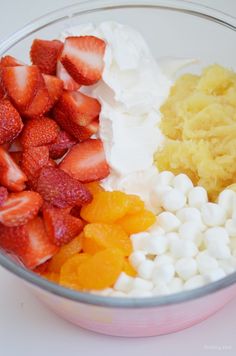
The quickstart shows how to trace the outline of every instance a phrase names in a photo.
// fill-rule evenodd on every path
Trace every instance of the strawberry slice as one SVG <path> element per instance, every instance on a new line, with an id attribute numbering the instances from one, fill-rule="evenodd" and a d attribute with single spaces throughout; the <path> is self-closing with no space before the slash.
<path id="1" fill-rule="evenodd" d="M 25 65 L 24 63 L 12 56 L 8 55 L 3 57 L 2 56 L 0 63 L 0 67 L 9 67 L 20 66 Z"/>
<path id="2" fill-rule="evenodd" d="M 21 113 L 26 110 L 34 98 L 39 86 L 39 83 L 42 77 L 39 70 L 37 66 L 16 66 L 14 67 L 5 67 L 1 69 L 2 83 L 5 90 L 8 96 L 16 107 Z"/>
<path id="3" fill-rule="evenodd" d="M 103 59 L 105 51 L 106 44 L 103 40 L 93 36 L 84 36 L 76 37 L 74 36 L 66 38 L 60 60 L 68 72 L 76 82 L 82 85 L 91 85 L 97 83 L 101 78 L 104 66 L 104 62 Z"/>
<path id="4" fill-rule="evenodd" d="M 9 100 L 5 99 L 1 99 L 0 102 L 0 144 L 2 144 L 10 142 L 16 138 L 21 131 L 23 127 L 23 124 L 20 115 L 10 102 Z"/>
<path id="5" fill-rule="evenodd" d="M 1 147 L 0 148 L 0 183 L 11 191 L 17 192 L 23 190 L 25 186 L 25 182 L 27 181 L 27 177 L 26 176 L 20 168 L 14 161 L 10 155 Z"/>
<path id="6" fill-rule="evenodd" d="M 40 174 L 38 181 L 37 188 L 38 193 L 41 194 L 45 201 L 60 208 L 66 208 L 71 207 L 78 204 L 78 205 L 87 203 L 92 200 L 92 195 L 84 185 L 77 180 L 71 177 L 65 172 L 58 168 L 50 167 L 43 167 Z"/>
<path id="7" fill-rule="evenodd" d="M 96 119 L 92 121 L 86 126 L 80 126 L 77 135 L 78 133 L 78 138 L 80 142 L 82 142 L 88 139 L 93 135 L 97 133 L 99 128 L 99 119 Z"/>
<path id="8" fill-rule="evenodd" d="M 63 48 L 63 44 L 61 41 L 57 40 L 53 40 L 49 41 L 47 40 L 35 39 L 32 44 L 30 52 L 30 56 L 32 63 L 38 66 L 42 73 L 54 75 L 56 71 L 57 60 Z"/>
<path id="9" fill-rule="evenodd" d="M 34 190 L 37 188 L 37 184 L 38 178 L 40 174 L 41 169 L 45 166 L 48 165 L 49 157 L 49 150 L 47 146 L 41 146 L 39 147 L 30 147 L 25 149 L 22 154 L 21 163 L 21 168 L 22 170 L 26 175 L 28 179 L 28 183 L 27 181 L 28 186 Z"/>
<path id="10" fill-rule="evenodd" d="M 22 191 L 24 192 L 14 193 L 10 194 L 6 202 L 1 205 L 0 210 L 0 221 L 3 225 L 8 226 L 17 226 L 25 224 L 36 216 L 39 210 L 43 203 L 42 197 L 36 192 L 28 191 Z"/>
<path id="11" fill-rule="evenodd" d="M 57 66 L 57 74 L 56 74 L 58 78 L 62 80 L 64 87 L 65 90 L 74 91 L 79 89 L 80 88 L 80 84 L 79 84 L 75 81 L 74 80 L 69 74 L 64 67 L 60 61 L 58 59 Z"/>
<path id="12" fill-rule="evenodd" d="M 58 246 L 61 246 L 68 243 L 82 231 L 84 224 L 82 220 L 78 218 L 74 217 L 69 213 L 68 209 L 63 209 L 52 207 L 44 207 L 43 210 L 43 215 L 45 227 L 48 235 L 52 240 L 53 243 Z"/>
<path id="13" fill-rule="evenodd" d="M 53 120 L 47 117 L 44 117 L 40 118 L 35 118 L 27 121 L 22 132 L 21 139 L 21 143 L 23 147 L 23 148 L 30 147 L 36 147 L 50 144 L 54 142 L 56 140 L 59 133 L 59 128 L 56 122 Z"/>
<path id="14" fill-rule="evenodd" d="M 77 91 L 70 92 L 64 92 L 61 97 L 59 101 L 59 106 L 61 110 L 67 114 L 70 120 L 81 126 L 86 126 L 92 121 L 99 116 L 101 110 L 101 106 L 98 100 Z"/>
<path id="15" fill-rule="evenodd" d="M 53 244 L 50 239 L 46 233 L 43 221 L 41 217 L 37 217 L 30 221 L 25 225 L 20 226 L 16 227 L 7 227 L 0 224 L 0 245 L 3 249 L 16 255 L 24 264 L 28 269 L 33 269 L 42 264 L 49 259 L 58 251 L 58 247 Z"/>
<path id="16" fill-rule="evenodd" d="M 49 154 L 52 159 L 58 159 L 64 156 L 64 155 L 71 147 L 77 143 L 71 136 L 64 131 L 60 131 L 55 142 L 49 145 Z"/>
<path id="17" fill-rule="evenodd" d="M 109 167 L 106 160 L 103 145 L 101 139 L 88 139 L 88 140 L 73 146 L 69 152 L 60 164 L 60 168 L 66 172 L 72 177 L 82 182 L 89 182 L 103 179 L 109 175 Z"/>
<path id="18" fill-rule="evenodd" d="M 12 151 L 14 152 L 9 152 L 9 153 L 11 157 L 18 166 L 22 165 L 21 164 L 22 158 L 22 151 Z"/>
<path id="19" fill-rule="evenodd" d="M 8 192 L 6 188 L 1 186 L 0 187 L 0 207 L 4 204 L 8 197 Z"/>
<path id="20" fill-rule="evenodd" d="M 1 83 L 1 80 L 0 83 L 0 99 L 3 99 L 5 96 L 5 91 Z"/>
<path id="21" fill-rule="evenodd" d="M 63 90 L 63 82 L 58 78 L 54 76 L 44 74 L 43 77 L 45 82 L 46 88 L 47 88 L 50 100 L 50 107 L 53 107 L 54 105 L 58 100 L 62 94 Z"/>

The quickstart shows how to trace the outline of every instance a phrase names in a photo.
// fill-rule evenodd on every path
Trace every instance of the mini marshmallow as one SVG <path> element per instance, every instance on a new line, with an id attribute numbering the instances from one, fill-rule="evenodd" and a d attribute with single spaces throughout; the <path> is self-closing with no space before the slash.
<path id="1" fill-rule="evenodd" d="M 219 205 L 214 203 L 207 203 L 202 205 L 201 210 L 203 222 L 208 226 L 210 227 L 223 225 L 225 223 L 226 217 L 224 209 Z"/>
<path id="2" fill-rule="evenodd" d="M 227 231 L 224 227 L 220 227 L 216 226 L 218 227 L 213 227 L 206 230 L 204 234 L 204 240 L 207 246 L 212 240 L 212 242 L 217 241 L 215 240 L 221 241 L 226 244 L 228 244 L 230 241 L 229 236 Z"/>
<path id="3" fill-rule="evenodd" d="M 233 213 L 234 200 L 235 202 L 236 200 L 236 193 L 232 190 L 228 189 L 224 189 L 219 195 L 218 200 L 218 204 L 223 208 L 226 213 L 227 218 L 231 218 Z"/>
<path id="4" fill-rule="evenodd" d="M 119 276 L 114 285 L 114 289 L 118 291 L 125 292 L 129 292 L 133 287 L 134 278 L 133 278 L 129 276 L 124 272 L 121 272 Z"/>
<path id="5" fill-rule="evenodd" d="M 175 265 L 176 273 L 177 271 L 178 276 L 184 280 L 187 280 L 197 274 L 197 264 L 195 260 L 195 259 L 189 257 L 187 258 L 182 258 L 177 261 Z"/>
<path id="6" fill-rule="evenodd" d="M 154 286 L 152 282 L 153 281 L 146 280 L 142 278 L 138 277 L 135 277 L 134 279 L 133 277 L 132 290 L 137 289 L 141 290 L 148 291 L 152 290 Z"/>
<path id="7" fill-rule="evenodd" d="M 140 250 L 144 250 L 145 244 L 146 244 L 146 240 L 150 235 L 149 233 L 145 232 L 140 232 L 142 233 L 132 234 L 130 237 L 132 244 L 134 252 L 135 251 Z"/>
<path id="8" fill-rule="evenodd" d="M 176 176 L 175 176 L 172 182 L 173 187 L 177 189 L 182 192 L 182 193 L 186 195 L 193 187 L 193 184 L 189 177 L 185 174 L 180 174 Z"/>
<path id="9" fill-rule="evenodd" d="M 184 207 L 176 212 L 176 215 L 179 220 L 183 223 L 187 222 L 188 221 L 192 221 L 199 222 L 199 224 L 202 224 L 202 220 L 200 211 L 196 208 L 192 207 Z"/>
<path id="10" fill-rule="evenodd" d="M 223 269 L 221 268 L 217 268 L 213 269 L 209 270 L 211 271 L 206 271 L 204 275 L 205 279 L 206 277 L 207 282 L 213 282 L 218 280 L 226 276 L 226 275 Z"/>
<path id="11" fill-rule="evenodd" d="M 144 249 L 149 254 L 157 255 L 162 254 L 167 250 L 168 245 L 168 241 L 165 235 L 155 236 L 151 235 L 147 238 L 146 243 Z"/>
<path id="12" fill-rule="evenodd" d="M 127 293 L 126 293 L 119 291 L 114 291 L 109 295 L 112 297 L 127 297 L 128 296 Z"/>
<path id="13" fill-rule="evenodd" d="M 166 295 L 170 294 L 170 290 L 166 283 L 162 281 L 159 281 L 155 286 L 152 291 L 153 294 L 156 295 Z"/>
<path id="14" fill-rule="evenodd" d="M 173 241 L 179 240 L 179 234 L 176 232 L 170 232 L 165 235 L 168 241 L 168 245 L 169 244 Z"/>
<path id="15" fill-rule="evenodd" d="M 159 173 L 157 177 L 156 181 L 158 185 L 169 185 L 173 182 L 172 181 L 174 178 L 175 177 L 173 173 L 169 171 L 163 171 Z"/>
<path id="16" fill-rule="evenodd" d="M 152 274 L 152 280 L 154 284 L 156 284 L 160 281 L 162 281 L 166 283 L 169 283 L 174 276 L 175 274 L 175 269 L 173 264 L 167 263 L 169 264 L 165 263 L 167 264 L 163 264 L 155 266 L 155 267 Z"/>
<path id="17" fill-rule="evenodd" d="M 236 221 L 235 221 L 232 219 L 228 219 L 225 224 L 225 226 L 226 230 L 230 237 L 236 237 Z"/>
<path id="18" fill-rule="evenodd" d="M 198 222 L 193 221 L 189 221 L 182 224 L 179 229 L 179 235 L 180 239 L 188 240 L 192 241 L 198 246 L 200 246 L 202 241 L 202 237 L 201 228 Z"/>
<path id="19" fill-rule="evenodd" d="M 170 292 L 171 293 L 177 293 L 182 291 L 183 289 L 183 281 L 182 279 L 178 277 L 174 277 L 170 282 L 168 285 Z"/>
<path id="20" fill-rule="evenodd" d="M 171 255 L 175 258 L 189 257 L 193 257 L 197 255 L 198 251 L 198 248 L 192 241 L 184 240 L 177 239 L 170 242 L 170 251 Z"/>
<path id="21" fill-rule="evenodd" d="M 210 241 L 208 244 L 207 249 L 210 255 L 215 258 L 220 259 L 225 259 L 230 258 L 231 254 L 230 249 L 225 243 L 220 240 L 216 240 L 214 241 Z"/>
<path id="22" fill-rule="evenodd" d="M 140 264 L 146 260 L 146 252 L 142 251 L 134 251 L 134 253 L 133 251 L 129 257 L 129 261 L 134 268 L 137 269 Z"/>
<path id="23" fill-rule="evenodd" d="M 215 269 L 218 267 L 218 263 L 216 259 L 209 255 L 210 254 L 206 251 L 203 251 L 199 253 L 196 258 L 197 267 L 200 273 L 203 274 L 207 271 L 212 270 L 210 269 Z"/>
<path id="24" fill-rule="evenodd" d="M 129 292 L 128 296 L 131 297 L 149 297 L 153 296 L 153 293 L 151 291 L 138 289 L 133 289 L 133 290 Z"/>
<path id="25" fill-rule="evenodd" d="M 158 235 L 162 235 L 166 232 L 160 227 L 158 222 L 155 222 L 147 231 L 152 234 L 156 235 L 160 236 Z"/>
<path id="26" fill-rule="evenodd" d="M 200 275 L 195 275 L 197 276 L 194 276 L 187 281 L 185 282 L 184 287 L 185 290 L 190 290 L 196 288 L 201 287 L 206 284 L 206 280 L 204 276 Z"/>
<path id="27" fill-rule="evenodd" d="M 112 288 L 106 288 L 100 291 L 96 290 L 91 292 L 94 294 L 98 294 L 104 296 L 110 296 L 112 294 L 113 290 Z"/>
<path id="28" fill-rule="evenodd" d="M 158 185 L 152 190 L 151 199 L 153 206 L 160 207 L 162 207 L 163 203 L 163 200 L 166 194 L 172 190 L 173 188 L 167 185 L 168 186 L 162 185 Z"/>
<path id="29" fill-rule="evenodd" d="M 164 264 L 173 264 L 174 262 L 174 260 L 172 256 L 171 255 L 163 254 L 165 255 L 157 256 L 155 257 L 154 262 L 156 266 L 158 266 Z"/>
<path id="30" fill-rule="evenodd" d="M 145 260 L 139 265 L 137 270 L 140 277 L 144 279 L 151 279 L 153 271 L 153 270 L 155 266 L 154 262 L 151 260 Z"/>
<path id="31" fill-rule="evenodd" d="M 177 230 L 179 227 L 181 222 L 180 221 L 175 215 L 170 212 L 162 212 L 162 213 L 158 215 L 157 220 L 161 228 L 167 232 L 177 231 Z"/>
<path id="32" fill-rule="evenodd" d="M 208 200 L 207 191 L 202 187 L 195 187 L 189 191 L 188 196 L 188 203 L 190 207 L 194 207 L 199 208 L 204 204 L 208 202 Z"/>
<path id="33" fill-rule="evenodd" d="M 232 256 L 230 259 L 224 260 L 220 260 L 218 264 L 219 264 L 219 266 L 225 273 L 227 275 L 232 273 L 235 272 L 236 266 L 236 258 Z"/>
<path id="34" fill-rule="evenodd" d="M 171 212 L 175 212 L 180 209 L 184 207 L 186 203 L 186 198 L 184 194 L 179 190 L 174 188 L 174 189 L 171 190 L 165 193 L 162 199 L 162 205 L 164 209 Z"/>

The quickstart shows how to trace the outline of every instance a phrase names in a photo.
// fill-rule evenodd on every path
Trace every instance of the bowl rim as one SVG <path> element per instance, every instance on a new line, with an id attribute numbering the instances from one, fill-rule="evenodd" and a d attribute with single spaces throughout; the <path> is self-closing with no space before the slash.
<path id="1" fill-rule="evenodd" d="M 41 277 L 35 273 L 13 262 L 7 255 L 0 251 L 0 265 L 10 272 L 22 279 L 30 285 L 33 285 L 42 292 L 42 290 L 50 293 L 58 297 L 86 304 L 115 308 L 143 308 L 167 306 L 185 302 L 200 298 L 220 291 L 231 286 L 236 283 L 236 272 L 233 273 L 219 280 L 198 288 L 191 290 L 162 296 L 142 297 L 137 298 L 125 297 L 115 297 L 98 295 L 91 293 L 81 292 L 69 289 L 47 280 Z M 113 0 L 86 0 L 73 5 L 64 7 L 48 13 L 32 21 L 22 28 L 6 38 L 0 41 L 0 57 L 19 41 L 39 30 L 49 25 L 65 19 L 91 12 L 123 8 L 157 8 L 165 10 L 180 12 L 199 17 L 212 21 L 236 31 L 236 18 L 225 13 L 206 6 L 187 1 L 177 0 L 117 0 L 115 4 Z"/>

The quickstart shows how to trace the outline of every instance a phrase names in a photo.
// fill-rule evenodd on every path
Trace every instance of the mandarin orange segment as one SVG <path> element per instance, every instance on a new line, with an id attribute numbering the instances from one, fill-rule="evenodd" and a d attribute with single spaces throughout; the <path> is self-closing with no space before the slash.
<path id="1" fill-rule="evenodd" d="M 123 272 L 124 272 L 128 275 L 134 277 L 138 274 L 137 273 L 135 269 L 133 267 L 129 262 L 127 259 L 125 259 L 123 265 Z"/>
<path id="2" fill-rule="evenodd" d="M 139 196 L 135 195 L 128 195 L 129 204 L 129 208 L 127 212 L 127 214 L 135 214 L 144 210 L 145 208 L 144 203 L 140 198 Z"/>
<path id="3" fill-rule="evenodd" d="M 63 264 L 61 268 L 59 282 L 62 286 L 67 287 L 73 289 L 81 289 L 79 284 L 78 281 L 78 275 L 77 270 L 80 265 L 90 258 L 90 255 L 89 255 L 85 253 L 81 253 L 75 255 L 71 257 Z"/>
<path id="4" fill-rule="evenodd" d="M 118 191 L 113 191 L 111 192 L 105 191 L 99 193 L 94 196 L 92 202 L 82 207 L 81 212 L 81 217 L 86 221 L 92 223 L 106 223 L 110 224 L 121 218 L 126 215 L 130 207 L 130 203 L 128 195 L 122 192 Z"/>
<path id="5" fill-rule="evenodd" d="M 93 197 L 97 194 L 103 191 L 104 191 L 104 190 L 101 185 L 97 182 L 92 182 L 84 184 L 88 190 L 89 190 Z"/>
<path id="6" fill-rule="evenodd" d="M 129 237 L 125 231 L 119 226 L 115 224 L 111 224 L 93 223 L 94 224 L 89 224 L 85 226 L 84 231 L 83 250 L 88 253 L 93 254 L 99 251 L 103 250 L 107 248 L 116 248 L 120 249 L 125 256 L 129 256 L 132 251 L 132 245 Z"/>
<path id="7" fill-rule="evenodd" d="M 128 234 L 132 234 L 142 232 L 146 230 L 156 222 L 156 217 L 151 211 L 145 210 L 143 211 L 132 215 L 128 215 L 117 221 L 117 225 L 118 223 Z"/>
<path id="8" fill-rule="evenodd" d="M 57 283 L 59 283 L 59 279 L 60 277 L 59 273 L 50 272 L 46 272 L 42 274 L 42 278 L 43 277 L 47 279 L 52 282 Z"/>
<path id="9" fill-rule="evenodd" d="M 60 272 L 61 266 L 65 263 L 67 259 L 74 255 L 78 253 L 82 250 L 82 241 L 83 233 L 79 235 L 67 244 L 61 247 L 58 253 L 53 256 L 49 263 L 48 267 L 48 271 L 51 272 Z"/>
<path id="10" fill-rule="evenodd" d="M 83 289 L 92 290 L 101 290 L 108 287 L 111 287 L 116 281 L 123 268 L 124 259 L 123 254 L 117 249 L 110 248 L 99 252 L 90 258 L 81 263 L 77 269 L 78 277 L 78 283 Z"/>

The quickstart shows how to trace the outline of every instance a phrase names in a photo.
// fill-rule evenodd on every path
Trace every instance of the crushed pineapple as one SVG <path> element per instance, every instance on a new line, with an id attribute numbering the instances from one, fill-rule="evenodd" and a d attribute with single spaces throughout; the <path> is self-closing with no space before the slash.
<path id="1" fill-rule="evenodd" d="M 161 125 L 162 130 L 168 139 L 162 150 L 157 152 L 155 156 L 155 161 L 159 170 L 170 170 L 175 173 L 184 173 L 188 174 L 195 184 L 203 185 L 207 190 L 211 199 L 214 200 L 220 192 L 227 186 L 236 182 L 236 73 L 219 65 L 215 64 L 204 69 L 201 76 L 187 74 L 180 77 L 172 88 L 169 97 L 160 110 L 164 116 Z"/>

